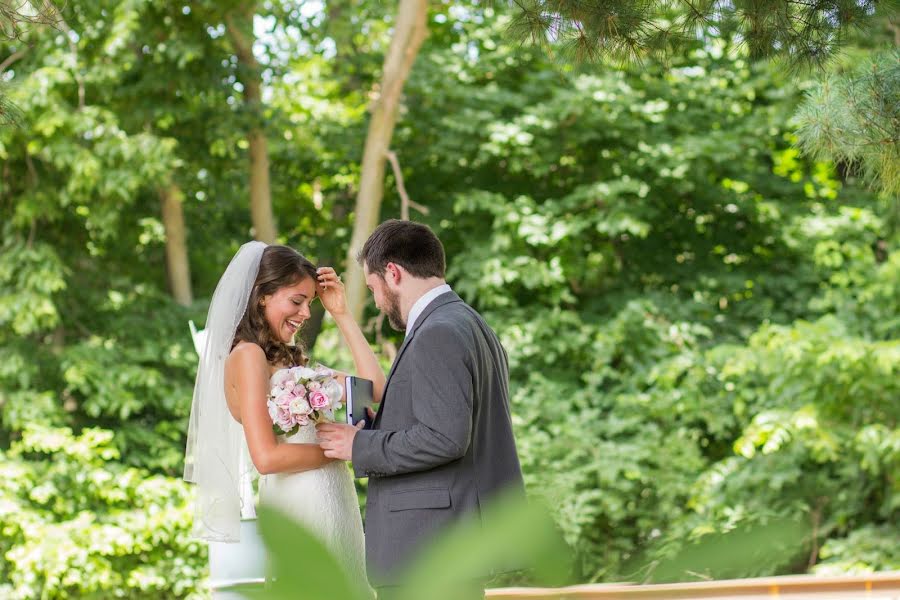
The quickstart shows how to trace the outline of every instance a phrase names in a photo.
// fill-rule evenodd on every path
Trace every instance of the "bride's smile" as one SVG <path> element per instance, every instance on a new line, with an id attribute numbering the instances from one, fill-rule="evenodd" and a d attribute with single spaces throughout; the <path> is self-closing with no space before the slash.
<path id="1" fill-rule="evenodd" d="M 262 303 L 264 308 L 266 321 L 271 329 L 283 343 L 289 343 L 305 321 L 310 318 L 310 303 L 315 296 L 316 290 L 315 282 L 307 278 L 295 284 L 278 289 L 275 293 L 264 297 Z"/>

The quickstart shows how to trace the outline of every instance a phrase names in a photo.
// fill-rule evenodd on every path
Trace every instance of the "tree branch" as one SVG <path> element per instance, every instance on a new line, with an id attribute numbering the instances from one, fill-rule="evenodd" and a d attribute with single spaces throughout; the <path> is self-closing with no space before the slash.
<path id="1" fill-rule="evenodd" d="M 16 51 L 0 63 L 0 74 L 1 74 L 14 63 L 23 58 L 30 48 L 30 45 Z"/>
<path id="2" fill-rule="evenodd" d="M 28 30 L 21 27 L 22 24 L 35 25 L 49 25 L 55 29 L 59 21 L 60 10 L 48 0 L 44 0 L 40 7 L 34 2 L 28 3 L 32 9 L 36 10 L 36 14 L 27 14 L 20 11 L 27 4 L 23 2 L 13 8 L 10 2 L 0 2 L 0 37 L 4 37 L 9 40 L 17 40 Z"/>
<path id="3" fill-rule="evenodd" d="M 411 207 L 426 215 L 429 214 L 429 208 L 414 202 L 410 199 L 406 190 L 402 173 L 396 153 L 388 149 L 386 156 L 390 163 L 397 183 L 398 191 L 401 197 L 401 219 L 409 221 L 409 208 Z"/>
<path id="4" fill-rule="evenodd" d="M 72 38 L 73 31 L 66 22 L 58 8 L 48 0 L 44 0 L 44 8 L 49 16 L 55 11 L 56 20 L 55 22 L 64 33 L 74 59 L 73 74 L 78 87 L 78 110 L 83 110 L 86 104 L 85 99 L 85 84 L 83 76 L 79 71 L 78 64 L 78 52 L 77 45 Z"/>
<path id="5" fill-rule="evenodd" d="M 896 22 L 893 19 L 889 21 L 888 26 L 894 33 L 894 40 L 895 46 L 900 47 L 900 23 Z"/>
<path id="6" fill-rule="evenodd" d="M 38 181 L 38 176 L 30 154 L 28 151 L 26 145 L 24 156 L 26 164 L 31 181 L 32 185 L 37 185 Z"/>
<path id="7" fill-rule="evenodd" d="M 258 68 L 258 63 L 252 49 L 252 43 L 236 23 L 232 14 L 228 12 L 224 18 L 226 26 L 226 30 L 231 40 L 234 51 L 240 63 L 242 63 L 254 69 Z"/>

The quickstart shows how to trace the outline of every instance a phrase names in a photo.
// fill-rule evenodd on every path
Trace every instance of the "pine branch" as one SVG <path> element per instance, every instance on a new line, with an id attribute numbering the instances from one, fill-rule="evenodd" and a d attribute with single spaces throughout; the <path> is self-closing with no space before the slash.
<path id="1" fill-rule="evenodd" d="M 9 100 L 6 92 L 7 86 L 0 86 L 0 125 L 20 127 L 24 121 L 24 116 L 20 108 Z"/>
<path id="2" fill-rule="evenodd" d="M 896 100 L 900 95 L 900 49 L 877 55 L 872 64 L 864 66 L 852 75 L 841 80 L 829 79 L 810 92 L 798 114 L 801 125 L 798 131 L 800 148 L 815 158 L 850 164 L 858 167 L 867 181 L 889 197 L 900 198 L 900 104 Z"/>
<path id="3" fill-rule="evenodd" d="M 9 40 L 19 40 L 30 31 L 32 26 L 48 25 L 57 29 L 62 19 L 61 15 L 65 5 L 58 7 L 48 0 L 34 2 L 27 0 L 0 0 L 0 37 L 4 37 Z"/>
<path id="4" fill-rule="evenodd" d="M 796 65 L 821 64 L 842 44 L 846 30 L 871 22 L 876 6 L 888 12 L 897 11 L 897 3 L 874 0 L 755 0 L 751 2 L 735 2 L 730 0 L 563 0 L 507 0 L 515 15 L 511 32 L 521 40 L 552 50 L 556 45 L 571 50 L 581 61 L 604 58 L 638 57 L 661 51 L 675 51 L 713 29 L 723 36 L 735 35 L 746 44 L 753 58 L 784 57 Z M 669 21 L 663 26 L 659 21 L 662 17 Z"/>

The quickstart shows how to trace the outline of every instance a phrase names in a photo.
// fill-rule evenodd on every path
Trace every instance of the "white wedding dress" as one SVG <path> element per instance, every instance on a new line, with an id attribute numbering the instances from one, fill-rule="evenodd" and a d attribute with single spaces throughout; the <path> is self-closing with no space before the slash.
<path id="1" fill-rule="evenodd" d="M 351 581 L 364 590 L 370 590 L 366 575 L 364 538 L 362 521 L 352 475 L 344 461 L 335 461 L 317 469 L 296 473 L 281 473 L 262 475 L 259 481 L 259 492 L 260 504 L 274 506 L 292 517 L 317 536 L 332 552 L 342 565 Z M 281 443 L 317 443 L 314 423 L 309 423 L 290 436 L 278 436 Z"/>

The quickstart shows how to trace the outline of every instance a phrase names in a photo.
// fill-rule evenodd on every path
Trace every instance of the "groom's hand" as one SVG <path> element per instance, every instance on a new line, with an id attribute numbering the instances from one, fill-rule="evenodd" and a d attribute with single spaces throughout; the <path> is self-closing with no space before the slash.
<path id="1" fill-rule="evenodd" d="M 365 426 L 365 421 L 361 421 L 357 426 L 335 423 L 323 423 L 316 426 L 319 445 L 323 450 L 326 457 L 341 460 L 351 460 L 353 441 L 357 432 Z"/>

